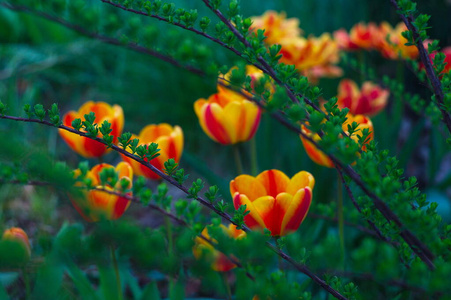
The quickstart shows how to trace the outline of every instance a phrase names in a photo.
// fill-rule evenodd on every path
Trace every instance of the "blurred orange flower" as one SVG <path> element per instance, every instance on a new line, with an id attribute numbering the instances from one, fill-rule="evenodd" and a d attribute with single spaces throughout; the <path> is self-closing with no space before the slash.
<path id="1" fill-rule="evenodd" d="M 401 58 L 416 59 L 419 55 L 417 47 L 413 45 L 409 46 L 405 45 L 408 41 L 402 36 L 402 32 L 406 31 L 407 29 L 406 25 L 401 22 L 394 28 L 387 22 L 382 22 L 379 26 L 379 33 L 378 38 L 375 42 L 375 48 L 379 50 L 384 57 L 395 60 Z"/>
<path id="2" fill-rule="evenodd" d="M 31 248 L 28 237 L 26 233 L 23 229 L 17 227 L 13 227 L 8 229 L 7 229 L 3 232 L 2 241 L 8 241 L 16 243 L 23 249 L 25 253 L 24 255 L 25 261 L 29 259 L 31 255 Z"/>
<path id="3" fill-rule="evenodd" d="M 198 259 L 203 258 L 208 260 L 213 270 L 221 272 L 226 272 L 236 267 L 236 265 L 225 255 L 217 250 L 208 242 L 204 239 L 200 237 L 196 237 L 195 241 L 195 245 L 193 247 L 193 253 L 197 260 Z M 231 224 L 227 227 L 221 224 L 220 227 L 224 234 L 236 239 L 244 238 L 247 234 L 242 230 L 236 229 L 235 225 Z M 211 240 L 212 242 L 216 243 L 217 241 L 211 238 L 208 231 L 208 227 L 203 229 L 201 235 L 204 237 Z"/>
<path id="4" fill-rule="evenodd" d="M 268 228 L 273 236 L 282 236 L 296 231 L 304 219 L 309 209 L 312 198 L 312 192 L 315 182 L 314 177 L 309 173 L 305 171 L 299 172 L 290 179 L 282 171 L 272 169 L 262 172 L 256 178 L 249 175 L 240 175 L 230 182 L 230 189 L 233 199 L 234 206 L 237 210 L 241 205 L 246 205 L 247 209 L 250 213 L 245 216 L 244 220 L 247 226 L 251 228 Z"/>
<path id="5" fill-rule="evenodd" d="M 273 44 L 280 44 L 287 40 L 299 37 L 302 33 L 302 31 L 299 27 L 299 20 L 296 18 L 291 18 L 287 19 L 285 12 L 278 13 L 275 11 L 270 10 L 265 12 L 262 16 L 256 17 L 252 17 L 253 24 L 250 29 L 252 31 L 256 31 L 259 29 L 265 30 L 264 34 L 267 38 L 266 37 L 265 43 L 272 45 Z"/>
<path id="6" fill-rule="evenodd" d="M 101 220 L 115 220 L 122 216 L 122 215 L 129 206 L 130 202 L 127 198 L 105 192 L 98 190 L 92 190 L 88 191 L 84 191 L 79 195 L 71 195 L 71 201 L 76 209 L 84 219 L 90 222 L 95 222 Z M 128 180 L 128 189 L 132 188 L 133 172 L 131 166 L 125 162 L 121 162 L 115 167 L 105 163 L 99 164 L 95 166 L 87 173 L 86 178 L 90 179 L 92 187 L 104 189 L 108 191 L 112 191 L 121 192 L 121 185 L 120 181 L 124 179 Z M 108 184 L 102 185 L 100 177 L 101 171 L 109 168 L 118 173 L 117 183 L 113 186 Z M 75 172 L 75 177 L 78 177 L 82 173 L 78 168 Z M 132 195 L 129 191 L 126 195 Z"/>
<path id="7" fill-rule="evenodd" d="M 379 86 L 368 81 L 363 83 L 361 90 L 360 90 L 355 82 L 349 79 L 344 79 L 340 81 L 338 88 L 338 101 L 337 103 L 340 108 L 349 108 L 349 112 L 353 115 L 361 114 L 371 116 L 375 115 L 381 111 L 386 106 L 389 95 L 389 91 L 380 87 Z"/>
<path id="8" fill-rule="evenodd" d="M 131 139 L 139 138 L 139 145 L 144 145 L 148 146 L 152 143 L 157 143 L 160 155 L 149 162 L 159 170 L 162 170 L 166 161 L 172 158 L 178 163 L 180 160 L 182 154 L 184 142 L 183 131 L 179 126 L 172 126 L 166 123 L 159 124 L 150 124 L 143 128 L 138 136 L 133 134 Z M 126 156 L 121 154 L 122 159 L 131 165 L 136 175 L 144 176 L 150 179 L 160 179 L 159 176 L 148 168 L 136 161 Z M 131 153 L 131 149 L 127 148 L 127 151 Z M 147 157 L 145 160 L 148 161 Z"/>
<path id="9" fill-rule="evenodd" d="M 256 104 L 248 100 L 241 95 L 225 88 L 219 87 L 217 93 L 212 95 L 207 99 L 198 99 L 194 104 L 194 108 L 200 124 L 205 133 L 213 140 L 224 145 L 234 144 L 246 141 L 252 138 L 255 134 L 259 125 L 261 116 L 261 110 Z"/>
<path id="10" fill-rule="evenodd" d="M 348 132 L 347 124 L 351 125 L 354 121 L 359 125 L 357 129 L 351 136 L 354 141 L 358 142 L 359 137 L 363 134 L 359 134 L 363 129 L 368 128 L 370 131 L 370 135 L 366 143 L 367 143 L 373 139 L 373 125 L 370 119 L 363 115 L 355 115 L 347 114 L 347 120 L 343 123 L 342 128 L 345 133 L 349 133 Z M 300 136 L 301 140 L 308 156 L 316 163 L 325 167 L 334 168 L 335 166 L 333 162 L 325 153 L 320 150 L 312 143 L 301 135 Z M 306 126 L 302 125 L 301 128 L 303 133 L 311 137 L 315 141 L 319 141 L 321 137 L 317 134 L 313 134 Z M 363 146 L 361 150 L 365 151 L 365 146 Z"/>
<path id="11" fill-rule="evenodd" d="M 117 105 L 110 106 L 109 103 L 88 101 L 82 105 L 78 111 L 70 111 L 63 116 L 63 125 L 67 126 L 72 128 L 72 121 L 78 118 L 82 121 L 85 121 L 84 115 L 94 111 L 96 117 L 95 122 L 100 125 L 106 120 L 111 123 L 112 132 L 110 134 L 114 136 L 113 143 L 117 143 L 117 137 L 121 135 L 124 124 L 124 117 L 122 108 Z M 68 144 L 71 149 L 86 158 L 99 157 L 111 151 L 103 144 L 94 140 L 77 135 L 59 128 L 59 132 L 64 141 Z"/>

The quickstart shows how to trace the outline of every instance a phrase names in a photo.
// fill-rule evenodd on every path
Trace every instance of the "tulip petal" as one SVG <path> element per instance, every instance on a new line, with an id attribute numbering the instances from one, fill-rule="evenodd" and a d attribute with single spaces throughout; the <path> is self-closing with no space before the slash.
<path id="1" fill-rule="evenodd" d="M 281 235 L 285 235 L 290 232 L 296 231 L 304 219 L 309 209 L 311 203 L 312 197 L 312 192 L 309 186 L 305 188 L 298 191 L 294 196 L 292 200 L 282 221 L 281 228 Z"/>
<path id="2" fill-rule="evenodd" d="M 257 199 L 266 195 L 266 190 L 262 183 L 255 178 L 249 175 L 240 175 L 230 182 L 230 191 L 233 196 L 237 192 L 246 195 L 251 202 Z"/>
<path id="3" fill-rule="evenodd" d="M 250 213 L 245 216 L 244 220 L 246 224 L 249 228 L 257 228 L 255 227 L 265 228 L 265 224 L 259 213 L 247 196 L 243 194 L 241 194 L 237 192 L 238 193 L 235 193 L 233 198 L 233 202 L 235 209 L 237 209 L 242 205 L 246 205 L 247 210 L 251 211 L 250 212 Z"/>
<path id="4" fill-rule="evenodd" d="M 255 178 L 262 183 L 266 190 L 267 194 L 275 198 L 276 198 L 279 193 L 285 192 L 290 180 L 284 173 L 278 170 L 272 169 L 273 170 L 268 170 L 261 173 Z"/>
<path id="5" fill-rule="evenodd" d="M 315 183 L 315 181 L 313 175 L 308 172 L 304 171 L 301 171 L 294 175 L 290 181 L 290 182 L 287 187 L 286 192 L 290 194 L 290 195 L 294 195 L 302 188 L 306 188 L 304 187 L 308 186 L 313 190 Z"/>

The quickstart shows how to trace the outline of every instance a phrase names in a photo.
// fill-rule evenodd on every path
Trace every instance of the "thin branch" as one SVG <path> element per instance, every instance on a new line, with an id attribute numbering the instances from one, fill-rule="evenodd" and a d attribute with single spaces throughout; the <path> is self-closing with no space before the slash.
<path id="1" fill-rule="evenodd" d="M 140 53 L 147 54 L 169 63 L 173 65 L 182 69 L 185 69 L 199 76 L 205 76 L 205 72 L 200 69 L 190 65 L 185 65 L 176 60 L 172 57 L 161 53 L 157 51 L 144 47 L 135 43 L 129 42 L 124 42 L 117 39 L 89 31 L 82 27 L 78 25 L 71 23 L 66 20 L 50 15 L 50 14 L 32 9 L 26 6 L 17 5 L 13 5 L 8 3 L 0 3 L 0 5 L 6 8 L 14 11 L 27 13 L 55 22 L 79 33 L 83 35 L 100 41 L 109 44 L 117 46 L 122 46 Z"/>
<path id="2" fill-rule="evenodd" d="M 447 127 L 449 132 L 451 133 L 451 116 L 449 112 L 444 109 L 444 95 L 440 80 L 435 72 L 427 51 L 424 47 L 423 42 L 421 38 L 418 30 L 414 24 L 415 20 L 411 14 L 407 15 L 402 14 L 401 9 L 396 0 L 389 0 L 396 9 L 401 18 L 409 30 L 412 34 L 413 39 L 418 50 L 420 55 L 420 58 L 426 70 L 426 74 L 432 86 L 434 93 L 436 96 L 437 105 L 441 112 L 443 117 L 443 121 Z"/>
<path id="3" fill-rule="evenodd" d="M 92 190 L 100 191 L 109 194 L 114 195 L 125 198 L 130 201 L 135 203 L 142 204 L 142 202 L 139 197 L 133 196 L 129 194 L 107 189 L 106 188 L 98 187 L 88 188 L 75 186 L 75 188 L 89 191 Z M 161 214 L 171 219 L 181 225 L 191 230 L 194 230 L 189 223 L 170 212 L 152 203 L 147 203 L 145 206 L 160 213 Z M 34 181 L 27 181 L 25 182 L 17 180 L 9 180 L 11 181 L 0 180 L 0 184 L 14 184 L 36 186 L 53 186 L 54 184 L 50 182 Z M 223 254 L 234 264 L 238 267 L 244 269 L 243 265 L 235 258 L 223 252 L 216 248 L 217 244 L 213 239 L 208 238 L 202 234 L 198 234 L 198 238 L 199 237 L 208 243 L 214 248 L 219 251 Z M 255 281 L 255 277 L 253 275 L 246 271 L 246 275 L 252 280 Z"/>
<path id="4" fill-rule="evenodd" d="M 287 254 L 268 242 L 266 242 L 267 246 L 285 260 L 298 270 L 311 278 L 316 283 L 332 295 L 338 299 L 345 300 L 347 299 L 323 280 L 316 275 L 305 265 L 297 262 Z M 163 179 L 188 195 L 190 195 L 188 188 L 178 183 L 175 179 L 161 171 L 148 162 L 143 160 L 137 156 L 132 154 L 125 150 L 115 145 L 111 145 L 111 149 L 112 149 L 134 160 L 143 165 L 158 175 Z M 24 122 L 36 123 L 56 128 L 59 128 L 80 136 L 88 138 L 99 142 L 105 145 L 107 145 L 100 137 L 93 138 L 88 136 L 83 132 L 79 131 L 64 125 L 56 126 L 49 122 L 37 119 L 30 119 L 4 115 L 0 115 L 0 119 L 6 119 Z M 198 196 L 193 198 L 229 222 L 235 225 L 238 225 L 228 213 L 216 209 L 213 204 L 201 197 Z M 241 230 L 248 232 L 252 230 L 244 224 L 241 228 Z"/>

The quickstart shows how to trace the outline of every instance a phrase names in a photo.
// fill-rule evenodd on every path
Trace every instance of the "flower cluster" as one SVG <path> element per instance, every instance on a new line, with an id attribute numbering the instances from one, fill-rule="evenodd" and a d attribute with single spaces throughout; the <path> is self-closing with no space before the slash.
<path id="1" fill-rule="evenodd" d="M 414 46 L 406 46 L 407 39 L 402 36 L 402 32 L 408 30 L 404 23 L 398 23 L 394 28 L 387 22 L 382 22 L 378 25 L 371 22 L 367 24 L 361 23 L 356 24 L 349 32 L 349 35 L 344 29 L 340 29 L 334 32 L 334 38 L 341 49 L 349 51 L 350 50 L 357 50 L 361 49 L 366 50 L 375 50 L 380 52 L 384 57 L 395 60 L 403 58 L 416 59 L 418 56 L 418 49 Z"/>
<path id="2" fill-rule="evenodd" d="M 326 33 L 318 37 L 310 37 L 306 38 L 301 35 L 302 31 L 298 28 L 299 20 L 294 18 L 286 19 L 285 13 L 277 13 L 273 11 L 269 11 L 262 16 L 252 18 L 253 22 L 251 30 L 255 31 L 259 29 L 264 29 L 266 38 L 265 41 L 268 45 L 279 44 L 282 46 L 280 54 L 282 55 L 281 62 L 292 65 L 295 65 L 299 72 L 313 80 L 323 77 L 334 77 L 341 76 L 342 72 L 340 68 L 334 65 L 339 62 L 339 48 L 337 42 L 332 39 L 330 34 Z"/>
<path id="3" fill-rule="evenodd" d="M 138 136 L 132 134 L 131 139 L 139 138 L 139 143 L 135 147 L 157 143 L 160 155 L 149 162 L 157 168 L 162 171 L 164 162 L 172 157 L 177 163 L 181 156 L 183 148 L 183 133 L 180 127 L 163 123 L 158 125 L 152 124 L 145 127 Z M 82 197 L 73 197 L 72 202 L 79 213 L 88 221 L 97 221 L 101 219 L 113 220 L 119 218 L 125 211 L 130 203 L 126 198 L 96 190 L 84 193 Z M 91 181 L 91 186 L 117 192 L 120 187 L 120 180 L 124 178 L 128 179 L 130 189 L 132 185 L 133 173 L 152 179 L 159 179 L 158 175 L 129 157 L 122 155 L 123 162 L 118 164 L 116 168 L 107 164 L 100 164 L 94 167 L 88 172 L 87 176 Z M 74 120 L 79 119 L 84 125 L 92 111 L 95 115 L 95 123 L 91 126 L 97 126 L 105 121 L 109 122 L 113 138 L 112 142 L 116 145 L 124 127 L 124 117 L 122 108 L 116 104 L 112 106 L 107 103 L 88 101 L 80 107 L 79 111 L 70 111 L 63 116 L 63 125 L 72 128 Z M 72 150 L 87 158 L 98 158 L 111 151 L 107 146 L 90 138 L 80 136 L 60 128 L 60 135 Z M 118 182 L 113 186 L 109 185 L 101 185 L 100 172 L 111 167 L 119 174 Z M 74 175 L 78 176 L 82 172 L 77 169 Z M 127 146 L 126 150 L 131 153 L 131 148 Z"/>

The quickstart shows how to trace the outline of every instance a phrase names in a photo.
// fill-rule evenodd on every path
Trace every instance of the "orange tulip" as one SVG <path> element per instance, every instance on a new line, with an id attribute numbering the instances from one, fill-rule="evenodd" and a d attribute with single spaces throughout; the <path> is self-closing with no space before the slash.
<path id="1" fill-rule="evenodd" d="M 20 228 L 16 227 L 12 227 L 12 228 L 7 229 L 3 232 L 2 241 L 8 241 L 16 243 L 21 246 L 21 248 L 26 252 L 25 256 L 27 261 L 30 258 L 31 254 L 31 248 L 28 237 L 24 230 Z"/>
<path id="2" fill-rule="evenodd" d="M 84 191 L 81 196 L 71 195 L 71 201 L 76 209 L 84 219 L 90 222 L 95 222 L 101 220 L 114 220 L 120 218 L 130 205 L 130 202 L 127 198 L 105 192 L 98 190 L 91 190 L 89 191 Z M 133 171 L 130 165 L 125 162 L 120 162 L 116 167 L 103 163 L 95 166 L 87 173 L 86 177 L 90 179 L 93 187 L 104 189 L 108 191 L 112 191 L 121 192 L 121 186 L 120 181 L 125 178 L 129 181 L 128 189 L 132 188 Z M 103 170 L 108 168 L 114 169 L 118 174 L 118 181 L 114 187 L 108 184 L 104 185 L 101 184 L 100 173 Z M 76 170 L 74 175 L 79 176 L 81 172 L 80 170 Z M 132 195 L 129 191 L 126 195 Z"/>
<path id="3" fill-rule="evenodd" d="M 158 144 L 158 148 L 160 149 L 159 156 L 151 160 L 150 163 L 158 169 L 162 170 L 166 161 L 171 158 L 175 160 L 175 162 L 179 162 L 182 154 L 184 141 L 182 129 L 178 126 L 173 127 L 165 122 L 157 125 L 155 124 L 148 125 L 141 130 L 139 136 L 133 135 L 131 139 L 139 138 L 139 145 L 149 145 L 153 142 Z M 152 179 L 159 179 L 160 177 L 155 173 L 143 165 L 132 159 L 126 156 L 121 154 L 123 160 L 129 163 L 132 167 L 136 175 L 140 175 Z M 131 149 L 127 148 L 127 151 L 131 153 Z M 148 161 L 147 157 L 145 160 Z"/>
<path id="4" fill-rule="evenodd" d="M 382 22 L 379 26 L 379 35 L 377 40 L 375 46 L 381 53 L 385 57 L 394 60 L 402 58 L 416 59 L 419 55 L 417 47 L 413 45 L 409 46 L 405 45 L 407 43 L 407 39 L 402 36 L 402 32 L 406 31 L 407 29 L 406 25 L 401 22 L 394 29 L 390 24 L 386 22 Z"/>
<path id="5" fill-rule="evenodd" d="M 359 134 L 363 129 L 368 128 L 371 132 L 369 137 L 366 143 L 367 143 L 373 139 L 373 125 L 370 119 L 363 115 L 355 115 L 347 114 L 347 120 L 343 123 L 342 128 L 345 133 L 347 133 L 347 125 L 355 122 L 359 124 L 357 130 L 350 136 L 354 141 L 358 142 L 358 138 L 363 134 Z M 301 140 L 308 156 L 316 163 L 325 167 L 334 168 L 335 166 L 331 159 L 323 152 L 320 150 L 312 143 L 301 135 L 300 136 Z M 314 134 L 306 127 L 303 124 L 301 127 L 303 133 L 309 135 L 315 142 L 320 140 L 319 134 Z M 365 146 L 361 148 L 365 151 Z"/>
<path id="6" fill-rule="evenodd" d="M 348 107 L 350 113 L 354 115 L 361 114 L 371 116 L 375 115 L 381 111 L 386 106 L 389 95 L 389 91 L 380 87 L 379 86 L 368 81 L 363 83 L 361 91 L 359 91 L 357 84 L 353 81 L 348 79 L 344 79 L 339 83 L 338 92 L 338 101 L 337 103 L 340 108 Z"/>
<path id="7" fill-rule="evenodd" d="M 290 179 L 282 172 L 278 170 L 268 170 L 261 173 L 256 177 L 248 175 L 240 175 L 230 182 L 230 189 L 233 199 L 234 206 L 237 210 L 241 205 L 246 205 L 247 210 L 251 212 L 245 216 L 244 221 L 249 228 L 268 228 L 273 236 L 282 236 L 296 231 L 304 219 L 309 209 L 312 198 L 312 192 L 315 181 L 313 176 L 309 173 L 305 171 L 299 172 Z"/>
<path id="8" fill-rule="evenodd" d="M 236 267 L 236 265 L 225 255 L 217 250 L 208 242 L 204 239 L 200 237 L 196 237 L 195 242 L 193 249 L 193 253 L 196 258 L 197 259 L 201 258 L 203 253 L 205 255 L 204 258 L 208 260 L 211 264 L 212 269 L 216 271 L 222 272 L 226 272 Z M 238 239 L 245 237 L 246 233 L 242 230 L 238 230 L 235 225 L 231 224 L 227 227 L 221 224 L 220 227 L 222 229 L 223 233 L 233 238 Z M 202 231 L 201 235 L 206 238 L 211 240 L 212 242 L 216 243 L 217 241 L 211 238 L 208 231 L 208 226 Z"/>
<path id="9" fill-rule="evenodd" d="M 111 123 L 112 132 L 110 134 L 114 136 L 113 143 L 117 143 L 117 137 L 121 135 L 124 124 L 124 120 L 123 111 L 121 107 L 117 105 L 110 106 L 109 103 L 88 101 L 80 107 L 79 111 L 70 111 L 63 116 L 63 125 L 67 126 L 72 128 L 72 121 L 78 118 L 78 119 L 85 120 L 84 115 L 94 111 L 96 117 L 95 122 L 100 125 L 106 120 Z M 104 144 L 78 135 L 59 128 L 59 132 L 64 141 L 68 144 L 71 149 L 86 158 L 99 157 L 111 151 Z"/>
<path id="10" fill-rule="evenodd" d="M 299 27 L 299 20 L 296 18 L 291 18 L 287 19 L 285 12 L 278 13 L 274 11 L 270 10 L 265 12 L 262 16 L 258 17 L 252 17 L 253 23 L 250 30 L 256 31 L 259 29 L 265 30 L 264 34 L 266 37 L 265 42 L 270 45 L 275 44 L 280 44 L 284 41 L 299 37 L 302 33 L 302 31 Z"/>
<path id="11" fill-rule="evenodd" d="M 212 95 L 207 99 L 199 99 L 194 104 L 194 108 L 200 124 L 205 133 L 213 140 L 224 145 L 233 144 L 246 141 L 252 138 L 255 134 L 260 122 L 261 114 L 260 108 L 254 103 L 248 100 L 239 94 L 225 88 L 218 88 L 218 93 Z"/>

